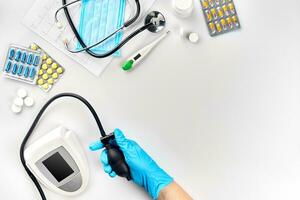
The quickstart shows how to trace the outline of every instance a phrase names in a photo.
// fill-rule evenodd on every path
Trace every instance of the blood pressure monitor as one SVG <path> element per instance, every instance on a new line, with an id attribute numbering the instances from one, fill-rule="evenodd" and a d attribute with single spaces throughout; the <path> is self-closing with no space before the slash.
<path id="1" fill-rule="evenodd" d="M 44 184 L 47 188 L 61 195 L 76 195 L 82 192 L 87 186 L 89 175 L 89 171 L 86 157 L 80 143 L 77 138 L 76 134 L 74 132 L 63 127 L 59 127 L 44 136 L 34 142 L 25 149 L 24 154 L 27 166 L 40 182 Z"/>
<path id="2" fill-rule="evenodd" d="M 80 143 L 77 138 L 74 132 L 62 127 L 56 129 L 27 146 L 28 141 L 40 119 L 45 111 L 51 103 L 58 99 L 67 97 L 76 99 L 82 102 L 89 110 L 93 116 L 97 124 L 101 136 L 100 140 L 106 149 L 108 162 L 112 169 L 118 176 L 126 178 L 128 181 L 132 179 L 129 167 L 126 161 L 123 153 L 117 145 L 113 143 L 115 139 L 114 133 L 106 134 L 106 133 L 96 112 L 90 103 L 84 98 L 79 95 L 72 93 L 61 93 L 54 96 L 47 101 L 38 113 L 22 142 L 20 148 L 20 158 L 22 165 L 36 187 L 42 199 L 42 200 L 46 200 L 46 196 L 40 184 L 40 182 L 53 191 L 63 195 L 76 195 L 83 191 L 87 186 L 89 175 L 87 161 Z"/>

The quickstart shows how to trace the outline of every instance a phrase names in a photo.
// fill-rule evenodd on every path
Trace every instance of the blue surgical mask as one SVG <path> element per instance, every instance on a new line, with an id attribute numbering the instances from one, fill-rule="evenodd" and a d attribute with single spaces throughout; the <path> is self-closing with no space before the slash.
<path id="1" fill-rule="evenodd" d="M 124 22 L 125 14 L 126 0 L 82 0 L 81 10 L 78 31 L 83 40 L 87 46 L 92 45 L 100 41 L 112 33 L 117 29 L 123 26 Z M 123 33 L 119 32 L 106 41 L 91 49 L 94 53 L 101 54 L 108 52 L 116 46 L 121 42 Z M 120 50 L 113 55 L 116 56 L 120 56 Z M 79 43 L 76 48 L 80 49 L 82 48 Z"/>

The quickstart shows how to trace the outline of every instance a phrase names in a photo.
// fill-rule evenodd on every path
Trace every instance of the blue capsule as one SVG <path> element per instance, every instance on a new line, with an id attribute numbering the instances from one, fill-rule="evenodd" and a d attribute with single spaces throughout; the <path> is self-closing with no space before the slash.
<path id="1" fill-rule="evenodd" d="M 16 62 L 13 66 L 12 73 L 13 74 L 15 75 L 17 73 L 18 65 Z"/>
<path id="2" fill-rule="evenodd" d="M 28 78 L 30 70 L 29 66 L 28 68 L 27 66 L 24 71 L 24 77 L 27 78 Z"/>
<path id="3" fill-rule="evenodd" d="M 21 59 L 21 62 L 24 63 L 26 62 L 27 55 L 26 52 L 23 52 Z"/>
<path id="4" fill-rule="evenodd" d="M 9 58 L 11 61 L 14 57 L 15 53 L 15 49 L 13 48 L 11 48 L 9 52 Z"/>
<path id="5" fill-rule="evenodd" d="M 5 68 L 5 71 L 8 72 L 10 71 L 12 63 L 11 61 L 8 61 Z"/>
<path id="6" fill-rule="evenodd" d="M 39 64 L 40 60 L 40 56 L 38 55 L 36 55 L 34 59 L 33 65 L 36 66 Z"/>
<path id="7" fill-rule="evenodd" d="M 33 54 L 29 54 L 28 58 L 27 59 L 27 64 L 31 65 L 33 60 Z"/>
<path id="8" fill-rule="evenodd" d="M 29 75 L 31 79 L 34 79 L 36 74 L 36 69 L 34 68 L 32 68 L 30 72 L 30 75 Z"/>
<path id="9" fill-rule="evenodd" d="M 16 53 L 15 60 L 18 62 L 20 60 L 22 53 L 19 49 Z"/>
<path id="10" fill-rule="evenodd" d="M 23 65 L 20 65 L 17 72 L 17 75 L 21 76 L 23 71 L 23 67 L 24 69 Z"/>

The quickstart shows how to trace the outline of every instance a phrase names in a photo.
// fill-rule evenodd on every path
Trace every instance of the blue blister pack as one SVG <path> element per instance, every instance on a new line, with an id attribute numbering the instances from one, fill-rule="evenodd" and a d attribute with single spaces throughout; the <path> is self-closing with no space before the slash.
<path id="1" fill-rule="evenodd" d="M 3 70 L 4 75 L 9 78 L 27 83 L 32 84 L 36 84 L 36 81 L 38 76 L 38 72 L 40 68 L 42 60 L 41 57 L 41 53 L 40 51 L 36 51 L 23 47 L 16 45 L 10 45 L 4 65 Z"/>

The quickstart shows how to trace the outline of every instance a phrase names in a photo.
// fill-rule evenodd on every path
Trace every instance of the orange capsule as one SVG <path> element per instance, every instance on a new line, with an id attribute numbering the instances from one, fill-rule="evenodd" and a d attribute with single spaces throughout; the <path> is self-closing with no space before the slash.
<path id="1" fill-rule="evenodd" d="M 215 8 L 211 9 L 211 13 L 213 16 L 215 20 L 216 18 L 217 20 L 218 16 L 217 12 Z"/>
<path id="2" fill-rule="evenodd" d="M 202 1 L 202 5 L 204 9 L 206 9 L 210 6 L 209 5 L 207 0 L 203 0 L 205 1 Z"/>
<path id="3" fill-rule="evenodd" d="M 233 17 L 231 18 L 235 26 L 239 26 L 239 22 L 238 21 L 237 16 L 233 15 L 235 16 L 231 16 Z"/>
<path id="4" fill-rule="evenodd" d="M 229 15 L 229 13 L 227 5 L 223 5 L 222 7 L 225 14 L 228 15 Z"/>
<path id="5" fill-rule="evenodd" d="M 216 29 L 214 23 L 210 22 L 212 23 L 209 23 L 209 26 L 211 33 L 215 33 L 216 31 Z"/>
<path id="6" fill-rule="evenodd" d="M 227 29 L 226 20 L 225 19 L 221 19 L 220 22 L 221 24 L 223 29 L 226 30 Z"/>
<path id="7" fill-rule="evenodd" d="M 222 18 L 224 15 L 223 9 L 220 7 L 217 8 L 219 17 Z"/>
<path id="8" fill-rule="evenodd" d="M 216 28 L 219 33 L 222 31 L 222 28 L 220 24 L 218 23 L 216 23 Z"/>
<path id="9" fill-rule="evenodd" d="M 234 28 L 233 27 L 232 21 L 230 17 L 226 18 L 227 23 L 230 28 Z"/>
<path id="10" fill-rule="evenodd" d="M 208 10 L 205 11 L 206 15 L 208 21 L 212 21 L 212 15 L 210 11 Z"/>
<path id="11" fill-rule="evenodd" d="M 231 3 L 228 4 L 229 9 L 233 15 L 235 12 L 235 8 L 233 4 Z"/>

